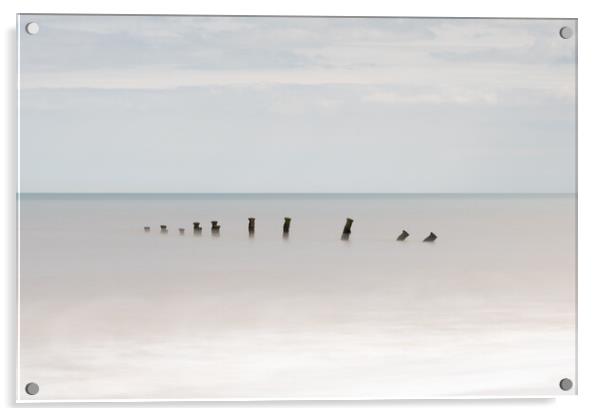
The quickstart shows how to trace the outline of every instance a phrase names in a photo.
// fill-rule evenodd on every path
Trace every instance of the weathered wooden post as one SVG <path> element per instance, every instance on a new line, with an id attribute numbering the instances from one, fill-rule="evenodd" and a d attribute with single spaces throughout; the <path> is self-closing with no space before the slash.
<path id="1" fill-rule="evenodd" d="M 255 231 L 255 218 L 251 217 L 249 217 L 248 220 L 249 221 L 248 226 L 248 231 L 250 236 L 253 236 Z"/>
<path id="2" fill-rule="evenodd" d="M 436 235 L 432 232 L 422 241 L 425 242 L 433 242 L 437 239 L 437 235 Z"/>
<path id="3" fill-rule="evenodd" d="M 168 232 L 167 227 L 166 225 L 160 225 L 161 233 L 166 233 Z"/>
<path id="4" fill-rule="evenodd" d="M 351 232 L 351 227 L 354 221 L 354 220 L 350 218 L 346 218 L 346 223 L 344 227 L 343 234 L 350 234 Z"/>
<path id="5" fill-rule="evenodd" d="M 179 233 L 180 235 L 184 235 L 185 232 L 185 228 L 179 228 Z"/>
<path id="6" fill-rule="evenodd" d="M 222 226 L 218 225 L 218 221 L 211 221 L 212 226 L 211 227 L 211 231 L 213 235 L 219 235 L 220 229 L 220 227 Z"/>
<path id="7" fill-rule="evenodd" d="M 347 218 L 346 221 L 342 234 L 341 239 L 344 240 L 349 240 L 349 239 L 351 232 L 351 227 L 353 223 L 354 220 L 350 218 Z"/>
<path id="8" fill-rule="evenodd" d="M 397 241 L 403 241 L 410 235 L 406 230 L 402 230 L 404 231 L 398 236 Z"/>
<path id="9" fill-rule="evenodd" d="M 202 231 L 202 227 L 200 227 L 200 223 L 198 222 L 193 222 L 193 234 L 200 235 Z"/>
<path id="10" fill-rule="evenodd" d="M 288 238 L 290 227 L 291 219 L 290 217 L 286 217 L 284 218 L 283 231 L 283 236 L 284 238 Z"/>
<path id="11" fill-rule="evenodd" d="M 149 226 L 145 226 L 144 229 L 145 232 L 150 232 L 150 227 Z"/>

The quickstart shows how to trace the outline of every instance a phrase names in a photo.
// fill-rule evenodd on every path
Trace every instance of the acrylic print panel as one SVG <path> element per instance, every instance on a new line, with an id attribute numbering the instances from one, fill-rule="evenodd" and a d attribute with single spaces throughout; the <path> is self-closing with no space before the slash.
<path id="1" fill-rule="evenodd" d="M 547 396 L 576 393 L 576 20 L 272 17 L 23 15 L 19 17 L 19 348 L 17 391 L 21 401 L 67 400 L 348 399 L 465 396 Z"/>

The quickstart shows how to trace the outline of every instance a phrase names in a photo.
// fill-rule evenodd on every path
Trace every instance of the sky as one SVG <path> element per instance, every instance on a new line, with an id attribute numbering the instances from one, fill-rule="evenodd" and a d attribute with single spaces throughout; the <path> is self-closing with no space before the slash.
<path id="1" fill-rule="evenodd" d="M 576 177 L 576 36 L 564 40 L 558 35 L 562 25 L 576 29 L 576 20 L 369 18 L 210 17 L 21 15 L 19 23 L 20 192 L 219 193 L 223 192 L 512 193 L 574 193 Z M 23 28 L 32 20 L 39 24 L 39 33 L 30 36 Z"/>

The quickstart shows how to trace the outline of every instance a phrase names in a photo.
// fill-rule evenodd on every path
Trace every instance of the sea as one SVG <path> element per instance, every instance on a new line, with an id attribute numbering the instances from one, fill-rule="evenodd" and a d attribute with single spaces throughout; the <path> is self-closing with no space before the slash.
<path id="1" fill-rule="evenodd" d="M 380 399 L 457 397 L 554 396 L 576 393 L 576 196 L 561 194 L 19 194 L 19 255 L 18 396 L 20 400 L 185 400 Z M 40 387 L 37 396 L 27 395 L 23 387 L 33 381 Z M 569 377 L 575 385 L 569 392 L 559 389 L 559 381 Z M 348 239 L 341 238 L 347 217 L 354 220 Z M 291 218 L 289 234 L 283 234 L 284 217 Z M 248 217 L 255 218 L 255 233 L 248 232 Z M 211 221 L 218 221 L 220 233 L 211 233 Z M 405 241 L 396 241 L 404 229 L 410 234 Z M 438 236 L 434 242 L 422 242 L 432 232 Z M 199 222 L 203 231 L 193 233 L 193 222 Z"/>

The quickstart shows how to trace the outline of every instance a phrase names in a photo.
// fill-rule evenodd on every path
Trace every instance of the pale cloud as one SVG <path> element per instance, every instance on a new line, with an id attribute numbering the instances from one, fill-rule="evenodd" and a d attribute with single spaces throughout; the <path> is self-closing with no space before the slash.
<path id="1" fill-rule="evenodd" d="M 465 91 L 460 95 L 479 97 L 487 96 L 492 97 L 496 91 L 512 89 L 538 90 L 559 96 L 570 98 L 574 96 L 574 69 L 570 67 L 555 69 L 545 64 L 531 66 L 533 71 L 526 71 L 518 65 L 495 64 L 491 65 L 476 65 L 471 72 L 461 66 L 450 64 L 443 69 L 439 66 L 426 67 L 410 66 L 399 68 L 311 68 L 280 70 L 197 70 L 157 67 L 151 70 L 129 69 L 45 72 L 27 74 L 21 78 L 21 89 L 50 88 L 131 89 L 167 89 L 198 86 L 259 85 L 391 85 L 429 88 L 445 95 L 452 95 L 454 90 Z M 480 93 L 479 90 L 491 90 L 493 94 Z"/>
<path id="2" fill-rule="evenodd" d="M 370 94 L 363 98 L 367 102 L 395 104 L 401 103 L 410 104 L 442 104 L 446 103 L 457 104 L 467 104 L 478 103 L 492 105 L 498 103 L 498 98 L 495 94 L 489 93 L 481 93 L 470 91 L 457 91 L 451 94 L 431 93 L 403 94 L 395 92 L 387 91 Z"/>
<path id="3" fill-rule="evenodd" d="M 22 190 L 69 192 L 280 192 L 574 192 L 575 171 L 575 115 L 576 42 L 558 37 L 559 26 L 576 24 L 571 20 L 248 18 L 200 17 L 34 16 L 42 30 L 35 36 L 20 35 L 20 54 Z M 426 175 L 418 175 L 424 165 L 437 166 Z M 511 165 L 514 175 L 504 175 Z"/>

